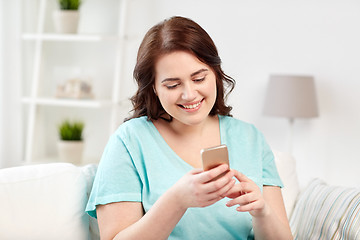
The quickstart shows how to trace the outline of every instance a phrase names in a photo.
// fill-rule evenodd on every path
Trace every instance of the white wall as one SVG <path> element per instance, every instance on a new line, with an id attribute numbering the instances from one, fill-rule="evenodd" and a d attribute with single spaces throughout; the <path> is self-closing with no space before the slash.
<path id="1" fill-rule="evenodd" d="M 4 79 L 3 78 L 3 54 L 0 54 L 0 168 L 3 166 L 3 139 L 1 136 L 3 136 L 3 127 L 4 109 L 3 111 L 4 105 L 4 101 L 3 94 L 4 90 L 3 83 Z M 3 16 L 3 3 L 4 2 L 0 1 L 0 53 L 4 52 L 3 51 Z"/>
<path id="2" fill-rule="evenodd" d="M 1 45 L 0 76 L 0 119 L 0 167 L 5 167 L 13 164 L 20 163 L 21 159 L 22 138 L 21 127 L 21 113 L 19 75 L 20 74 L 19 67 L 19 19 L 20 19 L 19 12 L 20 4 L 19 0 L 15 0 L 13 1 L 1 1 L 0 6 L 0 30 Z"/>
<path id="3" fill-rule="evenodd" d="M 293 153 L 297 161 L 300 181 L 303 186 L 312 178 L 319 177 L 330 183 L 351 186 L 360 186 L 360 177 L 358 173 L 360 166 L 360 58 L 360 2 L 353 0 L 329 0 L 295 1 L 277 0 L 247 1 L 230 0 L 224 1 L 158 0 L 153 2 L 153 16 L 146 24 L 151 25 L 164 18 L 174 15 L 182 15 L 192 18 L 202 25 L 213 38 L 219 49 L 225 71 L 237 80 L 237 86 L 230 99 L 234 109 L 234 116 L 253 123 L 264 133 L 271 147 L 287 152 L 288 123 L 285 119 L 262 116 L 263 99 L 268 78 L 270 73 L 309 74 L 315 75 L 320 113 L 320 118 L 308 120 L 296 119 L 294 129 Z"/>
<path id="4" fill-rule="evenodd" d="M 129 21 L 127 25 L 130 38 L 135 40 L 129 43 L 127 50 L 126 73 L 124 77 L 126 89 L 134 89 L 132 78 L 132 70 L 135 60 L 137 48 L 142 36 L 148 28 L 163 19 L 175 15 L 180 15 L 192 18 L 205 28 L 213 38 L 222 57 L 224 70 L 237 80 L 237 85 L 229 100 L 234 109 L 233 113 L 235 117 L 254 123 L 265 135 L 269 143 L 273 148 L 283 151 L 287 151 L 288 123 L 285 119 L 267 117 L 262 115 L 263 100 L 268 77 L 270 73 L 310 74 L 315 76 L 320 112 L 320 117 L 316 119 L 295 121 L 293 153 L 297 161 L 300 181 L 303 186 L 312 178 L 319 177 L 332 184 L 359 186 L 360 182 L 358 171 L 360 167 L 359 155 L 360 131 L 360 75 L 359 71 L 360 67 L 360 2 L 353 0 L 314 0 L 296 1 L 276 0 L 268 1 L 228 0 L 224 1 L 212 0 L 178 0 L 131 0 L 129 4 Z M 118 1 L 106 0 L 116 8 Z M 88 25 L 82 25 L 81 31 L 92 27 Z M 96 0 L 88 0 L 84 5 L 92 3 Z"/>

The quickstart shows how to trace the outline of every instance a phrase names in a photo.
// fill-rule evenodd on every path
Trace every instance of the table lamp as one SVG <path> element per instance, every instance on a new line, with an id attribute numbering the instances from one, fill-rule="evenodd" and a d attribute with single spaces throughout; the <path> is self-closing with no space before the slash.
<path id="1" fill-rule="evenodd" d="M 268 83 L 263 112 L 265 115 L 288 118 L 290 127 L 289 152 L 292 153 L 293 130 L 294 118 L 313 118 L 318 116 L 318 110 L 314 80 L 313 76 L 287 75 L 270 75 L 269 81 Z"/>

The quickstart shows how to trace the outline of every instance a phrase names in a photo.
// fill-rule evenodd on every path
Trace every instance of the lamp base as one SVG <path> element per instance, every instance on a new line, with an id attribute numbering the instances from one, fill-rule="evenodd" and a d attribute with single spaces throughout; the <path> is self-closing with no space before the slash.
<path id="1" fill-rule="evenodd" d="M 292 154 L 293 148 L 293 143 L 294 127 L 294 118 L 290 118 L 288 119 L 289 121 L 289 136 L 288 147 L 288 151 L 291 155 Z"/>

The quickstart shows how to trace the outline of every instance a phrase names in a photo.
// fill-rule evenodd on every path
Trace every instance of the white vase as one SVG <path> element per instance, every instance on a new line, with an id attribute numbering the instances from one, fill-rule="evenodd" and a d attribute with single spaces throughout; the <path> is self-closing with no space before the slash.
<path id="1" fill-rule="evenodd" d="M 59 160 L 62 162 L 69 162 L 75 164 L 80 164 L 82 161 L 83 151 L 84 145 L 83 141 L 66 141 L 60 140 L 58 143 L 58 148 Z"/>
<path id="2" fill-rule="evenodd" d="M 55 32 L 60 33 L 77 33 L 79 18 L 79 11 L 75 10 L 57 10 L 53 12 L 53 17 L 55 29 Z"/>

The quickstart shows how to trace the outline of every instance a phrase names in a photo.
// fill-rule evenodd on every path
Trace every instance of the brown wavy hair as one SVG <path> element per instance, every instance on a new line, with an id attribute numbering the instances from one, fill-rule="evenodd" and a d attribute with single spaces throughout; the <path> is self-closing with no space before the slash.
<path id="1" fill-rule="evenodd" d="M 235 80 L 224 73 L 221 67 L 221 61 L 216 46 L 206 31 L 195 22 L 187 18 L 176 16 L 165 20 L 154 26 L 147 32 L 138 50 L 137 61 L 134 69 L 133 76 L 138 85 L 138 89 L 134 96 L 130 99 L 133 105 L 133 114 L 129 119 L 143 116 L 147 116 L 148 120 L 161 118 L 166 113 L 161 104 L 153 89 L 155 81 L 155 63 L 160 56 L 176 51 L 185 51 L 194 55 L 202 62 L 209 66 L 214 71 L 216 79 L 217 95 L 215 103 L 209 115 L 215 115 L 217 114 L 231 116 L 230 112 L 233 107 L 225 105 L 225 101 L 228 95 L 233 89 L 235 85 Z M 170 116 L 169 122 L 173 119 Z"/>

